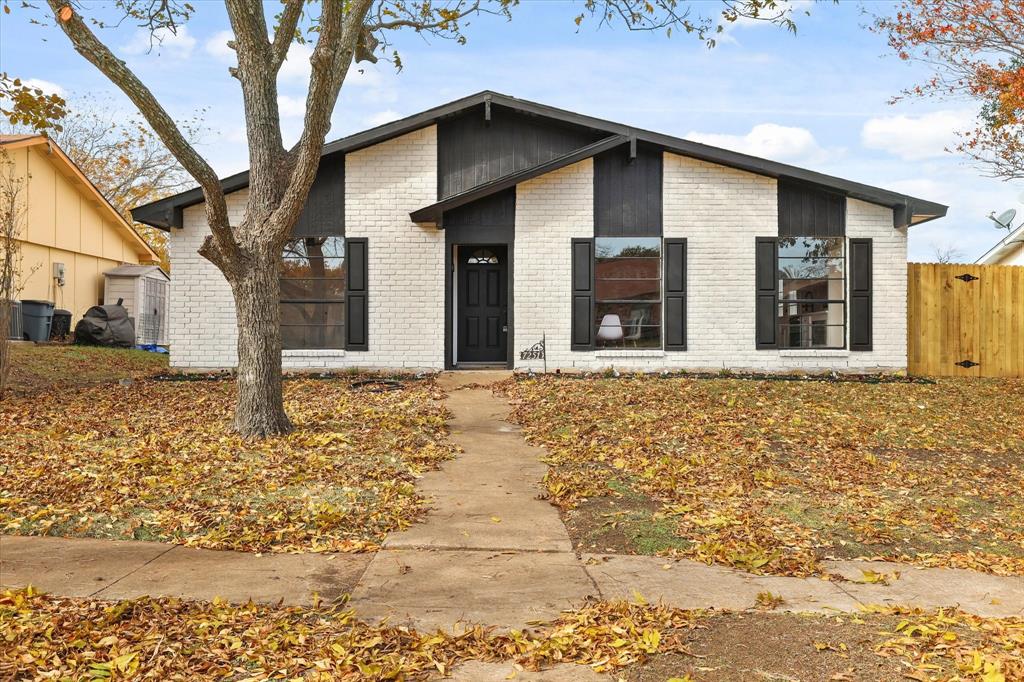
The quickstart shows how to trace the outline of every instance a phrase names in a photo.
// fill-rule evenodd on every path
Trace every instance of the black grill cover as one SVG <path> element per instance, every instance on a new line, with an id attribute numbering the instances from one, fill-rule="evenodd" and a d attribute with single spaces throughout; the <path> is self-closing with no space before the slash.
<path id="1" fill-rule="evenodd" d="M 135 331 L 126 309 L 120 305 L 101 305 L 91 307 L 77 324 L 75 328 L 75 342 L 79 344 L 121 347 L 133 347 L 135 343 Z"/>

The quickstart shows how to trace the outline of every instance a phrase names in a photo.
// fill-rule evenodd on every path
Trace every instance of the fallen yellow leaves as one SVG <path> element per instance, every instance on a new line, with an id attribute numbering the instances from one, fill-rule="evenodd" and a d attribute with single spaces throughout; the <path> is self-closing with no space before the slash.
<path id="1" fill-rule="evenodd" d="M 899 607 L 869 607 L 868 612 L 900 616 L 900 620 L 887 640 L 876 648 L 882 656 L 898 656 L 909 660 L 914 670 L 906 677 L 924 682 L 939 679 L 964 680 L 979 680 L 983 682 L 1010 682 L 1024 679 L 1024 618 L 987 619 L 955 611 L 941 610 L 933 612 Z M 954 676 L 938 676 L 942 671 L 951 667 L 960 674 Z"/>
<path id="2" fill-rule="evenodd" d="M 442 633 L 422 634 L 403 627 L 375 626 L 358 621 L 352 611 L 328 608 L 306 609 L 143 598 L 115 603 L 86 599 L 61 599 L 39 594 L 30 589 L 0 594 L 0 678 L 16 675 L 35 679 L 144 676 L 150 679 L 265 679 L 358 680 L 421 679 L 432 673 L 446 674 L 457 664 L 466 660 L 515 661 L 530 671 L 558 663 L 576 663 L 604 671 L 635 664 L 653 653 L 684 652 L 680 632 L 695 625 L 699 613 L 625 603 L 591 603 L 535 631 L 513 631 L 500 635 L 480 626 L 458 636 Z"/>
<path id="3" fill-rule="evenodd" d="M 374 547 L 389 531 L 407 526 L 423 511 L 414 487 L 415 477 L 453 455 L 455 447 L 446 440 L 445 411 L 435 399 L 441 395 L 431 380 L 404 382 L 402 390 L 378 392 L 356 390 L 341 378 L 334 380 L 303 379 L 285 382 L 286 408 L 297 428 L 289 436 L 248 443 L 229 430 L 233 385 L 227 381 L 145 381 L 126 386 L 112 385 L 8 399 L 0 407 L 0 532 L 170 541 L 204 548 L 276 552 L 301 551 L 356 551 Z"/>
<path id="4" fill-rule="evenodd" d="M 540 670 L 562 662 L 586 665 L 602 673 L 637 669 L 655 655 L 678 655 L 680 679 L 701 679 L 701 632 L 729 626 L 729 613 L 686 611 L 641 603 L 591 601 L 551 622 L 529 630 L 501 633 L 479 626 L 460 634 L 422 633 L 407 628 L 363 623 L 353 611 L 336 607 L 296 608 L 143 598 L 118 602 L 50 597 L 30 589 L 0 592 L 0 679 L 192 679 L 417 680 L 449 674 L 458 664 L 471 660 L 513 662 L 525 670 Z M 908 679 L 927 681 L 1015 682 L 1024 678 L 1024 619 L 985 619 L 953 611 L 924 611 L 888 606 L 850 615 L 802 615 L 817 633 L 835 638 L 814 637 L 807 642 L 816 656 L 847 657 L 866 654 L 896 660 Z M 756 621 L 751 631 L 781 623 L 770 614 L 748 612 L 743 619 Z M 729 652 L 717 649 L 718 662 L 729 666 Z M 859 624 L 859 631 L 836 629 L 842 623 Z M 740 649 L 757 643 L 736 641 Z M 845 638 L 843 633 L 862 633 Z"/>
<path id="5" fill-rule="evenodd" d="M 548 377 L 507 382 L 504 387 L 515 406 L 513 418 L 522 425 L 528 438 L 549 448 L 552 468 L 546 479 L 549 500 L 567 509 L 587 498 L 619 494 L 622 488 L 661 505 L 659 518 L 673 522 L 681 546 L 670 553 L 762 573 L 802 575 L 821 573 L 821 558 L 871 558 L 974 569 L 1000 574 L 1024 574 L 1024 414 L 1024 380 L 941 380 L 934 384 L 785 381 L 640 377 L 579 379 Z"/>

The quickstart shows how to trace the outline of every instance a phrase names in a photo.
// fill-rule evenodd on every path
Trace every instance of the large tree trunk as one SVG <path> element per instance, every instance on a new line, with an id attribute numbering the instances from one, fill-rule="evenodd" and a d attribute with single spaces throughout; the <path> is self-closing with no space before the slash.
<path id="1" fill-rule="evenodd" d="M 259 437 L 287 433 L 292 427 L 283 407 L 282 376 L 278 264 L 278 257 L 265 254 L 248 260 L 238 273 L 229 279 L 234 295 L 238 334 L 237 346 L 238 360 L 238 393 L 234 427 L 244 437 Z"/>

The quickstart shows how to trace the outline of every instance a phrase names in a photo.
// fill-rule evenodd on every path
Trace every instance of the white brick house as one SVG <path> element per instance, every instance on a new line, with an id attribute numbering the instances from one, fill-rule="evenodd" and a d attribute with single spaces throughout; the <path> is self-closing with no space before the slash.
<path id="1" fill-rule="evenodd" d="M 316 181 L 282 262 L 282 329 L 285 368 L 446 368 L 491 365 L 539 369 L 545 361 L 522 352 L 545 339 L 547 369 L 627 369 L 886 370 L 906 367 L 906 232 L 913 225 L 945 215 L 946 206 L 802 169 L 485 92 L 326 145 Z M 173 277 L 169 334 L 172 366 L 185 369 L 232 368 L 236 363 L 235 317 L 229 287 L 216 268 L 196 253 L 207 232 L 201 192 L 193 190 L 135 209 L 135 219 L 170 231 Z M 248 196 L 246 172 L 223 180 L 231 219 L 241 220 Z"/>

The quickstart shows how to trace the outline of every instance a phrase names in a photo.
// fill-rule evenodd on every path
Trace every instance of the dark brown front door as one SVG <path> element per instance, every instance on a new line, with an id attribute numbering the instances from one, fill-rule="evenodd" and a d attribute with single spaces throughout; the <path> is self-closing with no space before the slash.
<path id="1" fill-rule="evenodd" d="M 475 362 L 503 363 L 507 361 L 507 271 L 507 246 L 460 246 L 457 277 L 458 299 L 457 330 L 458 337 L 457 358 L 458 363 Z"/>

